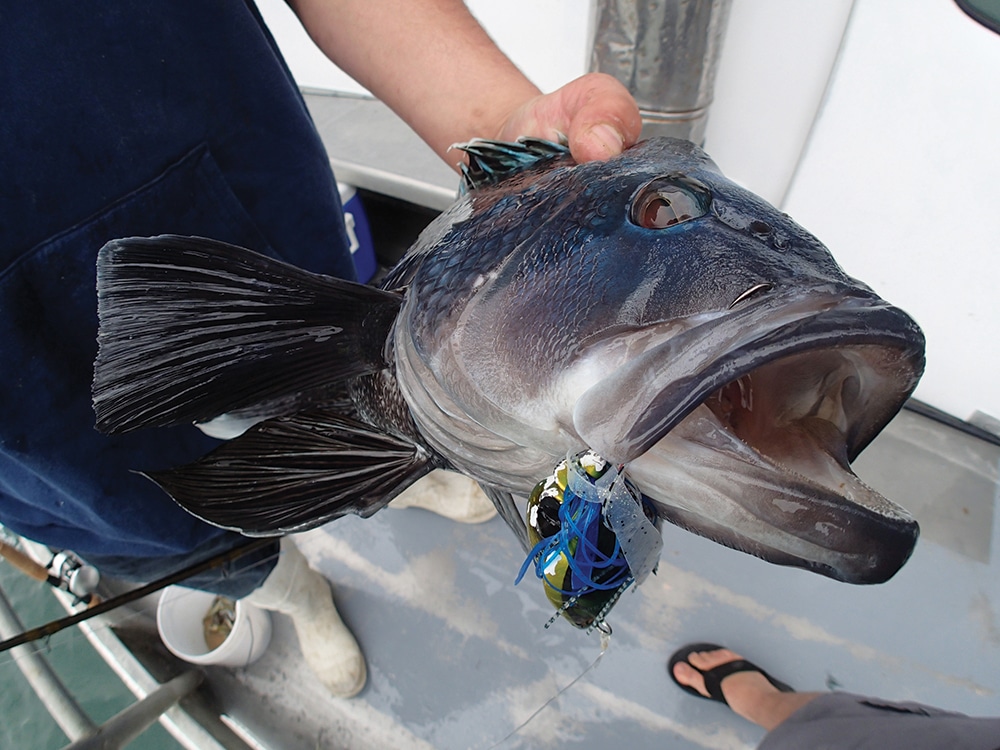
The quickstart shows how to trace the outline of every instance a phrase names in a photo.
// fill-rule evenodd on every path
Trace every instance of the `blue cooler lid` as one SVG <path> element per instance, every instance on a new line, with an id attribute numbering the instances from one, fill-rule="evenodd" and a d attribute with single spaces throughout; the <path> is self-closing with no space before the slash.
<path id="1" fill-rule="evenodd" d="M 344 219 L 349 239 L 351 244 L 350 249 L 359 283 L 366 283 L 371 280 L 376 271 L 377 265 L 369 226 L 363 205 L 354 186 L 337 182 L 344 213 Z"/>

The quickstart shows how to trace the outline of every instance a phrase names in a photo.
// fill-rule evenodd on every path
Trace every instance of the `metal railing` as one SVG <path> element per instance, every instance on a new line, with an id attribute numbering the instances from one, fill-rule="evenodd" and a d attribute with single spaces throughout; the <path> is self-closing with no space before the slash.
<path id="1" fill-rule="evenodd" d="M 194 690 L 202 680 L 202 675 L 194 670 L 183 673 L 164 684 L 98 727 L 83 710 L 35 644 L 24 644 L 11 650 L 15 663 L 52 717 L 71 741 L 67 748 L 74 750 L 116 750 L 125 746 L 160 718 L 164 712 Z M 23 631 L 24 627 L 2 589 L 0 589 L 0 636 L 7 638 Z"/>
<path id="2" fill-rule="evenodd" d="M 189 669 L 160 684 L 111 628 L 114 621 L 107 613 L 76 625 L 105 662 L 136 697 L 136 701 L 100 725 L 94 723 L 56 673 L 36 643 L 25 643 L 11 648 L 10 653 L 32 689 L 70 742 L 63 750 L 114 750 L 125 746 L 158 720 L 181 746 L 189 750 L 247 750 L 250 746 L 221 718 L 211 731 L 177 704 L 196 690 L 205 677 L 200 670 Z M 24 632 L 24 626 L 1 587 L 0 589 L 0 639 L 9 639 Z M 49 549 L 28 540 L 20 539 L 18 545 L 23 553 L 35 560 L 45 559 Z M 73 610 L 74 597 L 66 591 L 45 586 L 39 590 L 51 592 L 65 609 Z"/>
<path id="3" fill-rule="evenodd" d="M 663 135 L 684 138 L 700 144 L 704 139 L 709 108 L 713 98 L 716 72 L 732 0 L 595 0 L 591 42 L 590 71 L 611 74 L 630 90 L 638 103 L 643 120 L 643 137 Z"/>

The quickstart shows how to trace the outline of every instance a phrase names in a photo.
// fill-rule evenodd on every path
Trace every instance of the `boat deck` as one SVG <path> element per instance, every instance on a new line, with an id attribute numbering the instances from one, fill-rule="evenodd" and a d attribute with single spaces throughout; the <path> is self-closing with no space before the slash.
<path id="1" fill-rule="evenodd" d="M 799 570 L 774 566 L 665 524 L 659 573 L 625 595 L 608 618 L 615 631 L 602 657 L 599 633 L 585 634 L 561 620 L 546 628 L 552 612 L 538 582 L 530 578 L 513 586 L 524 555 L 501 520 L 465 527 L 417 509 L 388 509 L 367 520 L 350 517 L 298 537 L 301 548 L 334 584 L 339 608 L 361 643 L 369 662 L 369 685 L 353 700 L 328 700 L 302 668 L 288 619 L 275 616 L 275 639 L 269 652 L 249 669 L 224 675 L 232 684 L 215 692 L 263 739 L 287 750 L 318 747 L 383 748 L 753 748 L 763 733 L 721 706 L 682 694 L 666 676 L 665 661 L 677 647 L 693 641 L 712 641 L 733 647 L 799 689 L 836 689 L 925 702 L 976 715 L 1000 715 L 1000 524 L 997 507 L 1000 484 L 1000 446 L 904 410 L 855 464 L 861 477 L 915 514 L 923 533 L 913 557 L 895 578 L 879 586 L 856 587 Z M 373 102 L 309 96 L 310 107 L 322 133 L 328 126 L 339 135 L 327 142 L 337 174 L 363 187 L 437 208 L 447 201 L 452 177 L 433 157 L 413 151 L 391 118 L 380 118 Z M 374 127 L 383 146 L 376 155 L 363 153 Z M 345 122 L 365 122 L 365 131 L 352 143 Z M 385 143 L 401 144 L 396 155 Z"/>
<path id="2" fill-rule="evenodd" d="M 665 660 L 677 647 L 696 640 L 728 644 L 799 689 L 835 689 L 924 702 L 976 715 L 1000 714 L 1000 527 L 996 512 L 1000 448 L 904 411 L 857 462 L 860 476 L 913 510 L 924 531 L 913 557 L 891 582 L 867 588 L 841 584 L 807 572 L 771 565 L 669 526 L 663 529 L 664 547 L 657 575 L 625 594 L 609 618 L 615 633 L 602 657 L 599 633 L 585 634 L 560 621 L 545 629 L 552 611 L 535 580 L 512 584 L 524 556 L 499 518 L 478 526 L 462 526 L 417 509 L 387 509 L 370 519 L 346 518 L 297 538 L 315 565 L 334 582 L 339 608 L 365 650 L 370 672 L 366 689 L 353 700 L 328 700 L 303 670 L 288 620 L 275 616 L 275 641 L 262 659 L 247 669 L 224 676 L 247 689 L 216 689 L 232 715 L 245 717 L 253 732 L 274 747 L 427 748 L 753 748 L 764 733 L 719 705 L 692 698 L 675 688 L 665 673 Z"/>

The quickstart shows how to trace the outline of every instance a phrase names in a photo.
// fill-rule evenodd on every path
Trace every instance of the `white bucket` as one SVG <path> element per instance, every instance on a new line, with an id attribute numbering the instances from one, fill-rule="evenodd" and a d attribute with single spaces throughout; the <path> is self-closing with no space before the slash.
<path id="1" fill-rule="evenodd" d="M 179 586 L 170 586 L 163 591 L 157 609 L 157 626 L 161 639 L 166 647 L 178 657 L 194 664 L 245 667 L 252 663 L 264 653 L 271 638 L 271 621 L 268 612 L 238 599 L 235 605 L 235 619 L 231 632 L 217 648 L 211 650 L 205 641 L 203 620 L 217 595 L 211 593 Z"/>

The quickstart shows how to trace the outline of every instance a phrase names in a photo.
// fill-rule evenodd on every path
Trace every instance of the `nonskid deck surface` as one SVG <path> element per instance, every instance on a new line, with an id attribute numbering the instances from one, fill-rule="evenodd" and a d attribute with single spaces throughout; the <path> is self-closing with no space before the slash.
<path id="1" fill-rule="evenodd" d="M 887 584 L 858 588 L 805 572 L 771 565 L 666 525 L 659 573 L 625 595 L 608 618 L 615 632 L 602 659 L 599 633 L 585 634 L 561 620 L 544 628 L 553 611 L 531 575 L 515 587 L 513 582 L 524 556 L 500 519 L 476 526 L 459 525 L 423 511 L 387 509 L 368 519 L 346 518 L 297 538 L 308 557 L 333 582 L 341 614 L 355 632 L 368 658 L 369 682 L 357 699 L 328 699 L 302 663 L 289 620 L 275 615 L 275 637 L 267 654 L 246 671 L 214 670 L 215 694 L 255 734 L 275 747 L 424 748 L 753 748 L 764 733 L 717 704 L 683 695 L 666 676 L 665 660 L 677 647 L 696 640 L 730 645 L 799 690 L 835 689 L 924 702 L 976 715 L 1000 715 L 1000 522 L 997 518 L 999 448 L 904 411 L 856 464 L 862 478 L 911 510 L 922 524 L 922 537 L 910 562 Z"/>

